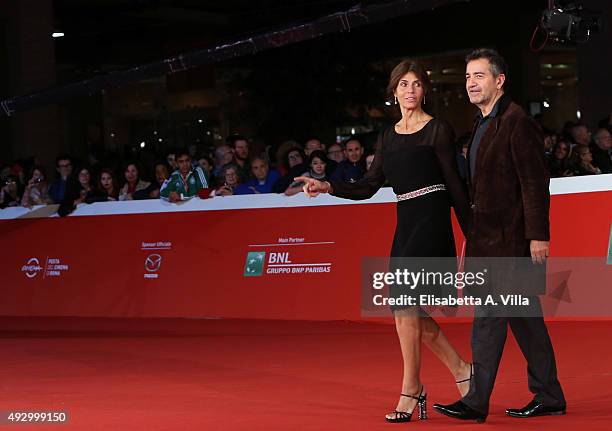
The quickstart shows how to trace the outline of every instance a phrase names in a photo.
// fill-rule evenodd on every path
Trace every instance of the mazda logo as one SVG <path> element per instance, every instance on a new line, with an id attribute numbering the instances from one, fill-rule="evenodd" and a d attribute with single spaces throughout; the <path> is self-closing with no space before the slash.
<path id="1" fill-rule="evenodd" d="M 146 271 L 151 272 L 155 272 L 159 270 L 161 265 L 162 258 L 161 255 L 157 254 L 151 254 L 146 258 L 145 263 L 145 267 Z"/>

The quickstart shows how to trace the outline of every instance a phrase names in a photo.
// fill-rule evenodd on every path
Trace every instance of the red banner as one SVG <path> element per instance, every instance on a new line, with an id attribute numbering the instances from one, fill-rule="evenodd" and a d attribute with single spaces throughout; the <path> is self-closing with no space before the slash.
<path id="1" fill-rule="evenodd" d="M 395 206 L 391 202 L 354 204 L 330 198 L 324 205 L 303 204 L 269 208 L 194 210 L 178 207 L 154 213 L 0 220 L 0 244 L 3 250 L 0 315 L 28 316 L 202 317 L 218 317 L 321 320 L 360 319 L 360 267 L 362 257 L 388 255 L 395 225 Z M 612 191 L 552 195 L 551 208 L 551 255 L 556 256 L 607 256 L 612 208 Z M 219 198 L 229 207 L 239 206 L 245 197 L 213 198 L 208 205 L 219 205 Z M 95 204 L 118 208 L 131 212 L 129 202 Z M 456 244 L 461 247 L 463 240 L 459 233 Z"/>

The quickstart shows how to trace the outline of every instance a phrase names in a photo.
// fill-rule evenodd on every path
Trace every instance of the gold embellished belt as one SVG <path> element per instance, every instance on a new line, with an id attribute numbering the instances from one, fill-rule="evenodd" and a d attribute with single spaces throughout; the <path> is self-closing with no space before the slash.
<path id="1" fill-rule="evenodd" d="M 446 190 L 445 184 L 438 184 L 430 186 L 410 192 L 398 195 L 396 195 L 398 201 L 401 201 L 415 198 L 432 192 Z"/>

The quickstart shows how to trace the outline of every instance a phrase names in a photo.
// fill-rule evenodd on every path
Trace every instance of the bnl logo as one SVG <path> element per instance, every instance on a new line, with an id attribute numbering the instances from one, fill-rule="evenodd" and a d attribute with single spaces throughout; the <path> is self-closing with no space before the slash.
<path id="1" fill-rule="evenodd" d="M 266 254 L 266 252 L 248 252 L 245 264 L 244 271 L 244 276 L 261 276 L 263 272 Z M 269 259 L 268 263 L 275 264 L 292 263 L 289 259 L 289 253 L 270 253 Z"/>
<path id="2" fill-rule="evenodd" d="M 261 276 L 263 272 L 264 265 L 266 252 L 248 252 L 246 259 L 244 270 L 244 276 Z"/>

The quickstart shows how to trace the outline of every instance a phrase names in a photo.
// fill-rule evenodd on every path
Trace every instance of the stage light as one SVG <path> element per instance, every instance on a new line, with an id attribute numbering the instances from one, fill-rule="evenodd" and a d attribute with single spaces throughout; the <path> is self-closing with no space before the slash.
<path id="1" fill-rule="evenodd" d="M 355 130 L 353 127 L 351 130 L 351 135 L 354 135 L 355 134 Z"/>
<path id="2" fill-rule="evenodd" d="M 144 141 L 140 143 L 140 147 L 143 148 L 144 148 L 146 144 Z"/>
<path id="3" fill-rule="evenodd" d="M 581 114 L 580 110 L 578 110 L 576 111 L 577 119 L 581 119 Z"/>
<path id="4" fill-rule="evenodd" d="M 390 106 L 391 106 L 391 102 L 387 101 L 386 100 L 385 105 Z"/>
<path id="5" fill-rule="evenodd" d="M 58 38 L 63 37 L 66 35 L 62 32 L 53 32 L 52 35 L 53 38 Z"/>
<path id="6" fill-rule="evenodd" d="M 202 119 L 198 119 L 198 123 L 203 123 L 203 120 Z"/>
<path id="7" fill-rule="evenodd" d="M 549 108 L 550 106 L 549 102 L 548 101 L 544 101 L 543 104 L 543 105 L 545 108 Z"/>
<path id="8" fill-rule="evenodd" d="M 158 142 L 162 142 L 163 140 L 164 139 L 160 138 L 159 137 Z"/>

